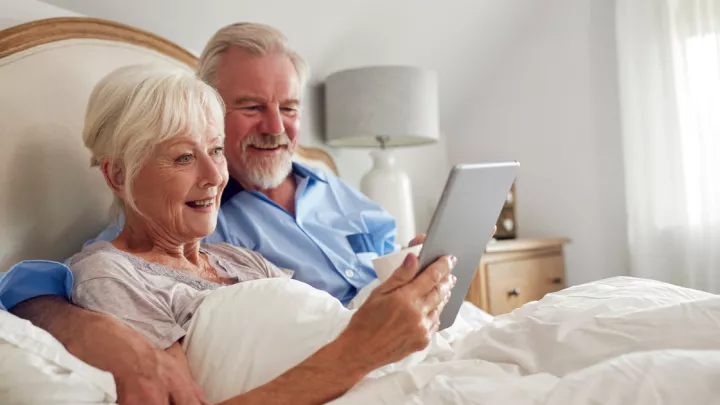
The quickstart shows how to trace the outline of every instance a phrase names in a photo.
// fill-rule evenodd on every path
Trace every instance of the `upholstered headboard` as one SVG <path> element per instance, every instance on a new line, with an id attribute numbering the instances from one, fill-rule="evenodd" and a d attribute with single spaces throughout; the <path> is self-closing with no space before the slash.
<path id="1" fill-rule="evenodd" d="M 177 45 L 155 35 L 117 23 L 89 18 L 57 18 L 36 21 L 0 31 L 0 272 L 18 261 L 28 259 L 63 260 L 80 248 L 82 243 L 106 226 L 111 195 L 98 170 L 89 168 L 89 154 L 82 144 L 81 135 L 84 113 L 91 89 L 101 77 L 121 66 L 140 63 L 150 63 L 193 70 L 197 62 L 194 56 Z M 337 172 L 333 159 L 320 148 L 299 147 L 294 159 L 332 171 Z"/>

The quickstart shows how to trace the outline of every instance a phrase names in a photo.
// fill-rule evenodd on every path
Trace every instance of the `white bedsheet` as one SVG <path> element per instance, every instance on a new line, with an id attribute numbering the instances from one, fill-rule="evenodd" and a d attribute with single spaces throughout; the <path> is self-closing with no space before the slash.
<path id="1" fill-rule="evenodd" d="M 436 335 L 430 347 L 398 363 L 376 370 L 344 396 L 334 401 L 332 405 L 365 404 L 589 404 L 713 404 L 720 398 L 720 297 L 658 282 L 621 277 L 574 287 L 547 296 L 507 315 L 497 317 L 485 326 L 456 324 L 450 331 Z M 344 327 L 352 313 L 327 295 L 298 283 L 264 280 L 226 288 L 210 296 L 196 314 L 185 346 L 193 372 L 212 400 L 217 401 L 261 385 L 297 363 L 334 338 Z"/>

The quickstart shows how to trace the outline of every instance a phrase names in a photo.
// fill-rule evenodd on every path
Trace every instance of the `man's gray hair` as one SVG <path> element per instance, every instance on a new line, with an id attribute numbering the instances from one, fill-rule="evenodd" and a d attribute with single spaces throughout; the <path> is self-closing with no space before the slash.
<path id="1" fill-rule="evenodd" d="M 299 54 L 290 48 L 286 37 L 278 29 L 264 24 L 244 22 L 227 25 L 216 32 L 206 45 L 200 57 L 197 73 L 198 77 L 210 85 L 215 86 L 219 67 L 223 56 L 231 46 L 235 46 L 251 54 L 261 56 L 277 52 L 286 55 L 294 66 L 297 73 L 301 89 L 305 86 L 309 73 L 308 66 Z"/>

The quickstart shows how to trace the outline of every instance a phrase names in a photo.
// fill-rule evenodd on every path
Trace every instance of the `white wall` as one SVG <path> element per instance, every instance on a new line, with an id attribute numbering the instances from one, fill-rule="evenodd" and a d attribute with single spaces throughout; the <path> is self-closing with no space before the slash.
<path id="1" fill-rule="evenodd" d="M 79 16 L 79 14 L 71 11 L 35 0 L 0 0 L 0 29 L 4 29 L 16 25 L 40 19 L 59 17 Z"/>
<path id="2" fill-rule="evenodd" d="M 425 229 L 451 162 L 518 159 L 523 165 L 518 186 L 520 236 L 567 236 L 574 240 L 567 250 L 569 282 L 575 283 L 626 272 L 627 258 L 621 153 L 615 69 L 613 0 L 308 0 L 300 1 L 278 0 L 255 1 L 243 0 L 137 0 L 111 1 L 83 0 L 45 0 L 49 3 L 87 15 L 115 20 L 159 34 L 197 53 L 218 27 L 241 20 L 266 22 L 283 30 L 314 70 L 303 126 L 303 144 L 322 143 L 322 119 L 318 85 L 328 74 L 343 68 L 375 64 L 416 64 L 435 69 L 439 73 L 441 126 L 445 136 L 439 144 L 399 151 L 399 160 L 413 179 L 418 230 Z M 364 151 L 332 150 L 343 177 L 355 186 L 371 162 Z"/>
<path id="3" fill-rule="evenodd" d="M 622 157 L 614 34 L 614 2 L 589 0 L 546 0 L 536 2 L 531 18 L 518 28 L 512 41 L 497 58 L 493 70 L 480 78 L 462 94 L 454 95 L 465 101 L 445 128 L 449 131 L 447 146 L 450 163 L 473 161 L 515 159 L 521 161 L 521 171 L 517 185 L 518 201 L 518 226 L 522 236 L 563 236 L 573 239 L 567 250 L 568 280 L 573 284 L 627 273 L 628 262 Z"/>

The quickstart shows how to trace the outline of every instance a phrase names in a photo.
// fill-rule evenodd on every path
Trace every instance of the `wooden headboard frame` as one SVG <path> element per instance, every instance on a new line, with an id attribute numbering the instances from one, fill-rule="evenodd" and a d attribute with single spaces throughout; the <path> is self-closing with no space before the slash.
<path id="1" fill-rule="evenodd" d="M 63 40 L 87 38 L 94 39 L 100 39 L 123 42 L 150 49 L 180 61 L 195 69 L 199 60 L 196 57 L 175 43 L 154 34 L 139 29 L 115 22 L 100 19 L 80 17 L 62 17 L 34 21 L 19 25 L 0 31 L 0 59 L 21 51 L 45 44 Z M 337 175 L 338 169 L 332 157 L 323 149 L 305 146 L 298 146 L 294 153 L 305 159 L 319 161 L 325 164 Z"/>

